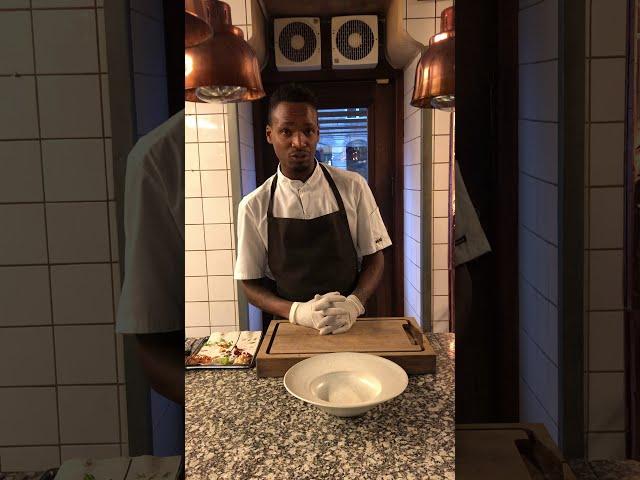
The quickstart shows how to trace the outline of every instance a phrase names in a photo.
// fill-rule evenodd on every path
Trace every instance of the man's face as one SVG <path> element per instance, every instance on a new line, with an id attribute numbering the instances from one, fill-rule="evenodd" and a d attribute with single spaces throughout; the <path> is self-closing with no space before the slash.
<path id="1" fill-rule="evenodd" d="M 266 126 L 266 134 L 268 142 L 273 145 L 276 154 L 284 171 L 295 173 L 307 172 L 313 166 L 316 147 L 319 140 L 319 131 L 316 111 L 311 105 L 304 103 L 280 102 L 271 113 L 271 124 Z"/>

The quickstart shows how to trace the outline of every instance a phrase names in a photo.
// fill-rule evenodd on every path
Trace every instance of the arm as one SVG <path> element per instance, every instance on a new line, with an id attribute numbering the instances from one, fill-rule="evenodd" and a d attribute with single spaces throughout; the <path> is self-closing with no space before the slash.
<path id="1" fill-rule="evenodd" d="M 181 330 L 175 332 L 140 334 L 136 334 L 138 356 L 143 370 L 151 386 L 156 392 L 180 405 L 184 405 L 185 398 L 184 393 L 184 334 Z"/>
<path id="2" fill-rule="evenodd" d="M 290 310 L 293 302 L 288 301 L 276 295 L 263 285 L 263 279 L 253 279 L 249 280 L 242 280 L 242 285 L 249 302 L 260 309 L 278 316 L 284 319 L 288 319 Z"/>
<path id="3" fill-rule="evenodd" d="M 362 266 L 357 285 L 352 294 L 358 298 L 364 306 L 380 283 L 384 269 L 384 256 L 382 251 L 378 251 L 370 255 L 364 256 L 362 259 Z"/>

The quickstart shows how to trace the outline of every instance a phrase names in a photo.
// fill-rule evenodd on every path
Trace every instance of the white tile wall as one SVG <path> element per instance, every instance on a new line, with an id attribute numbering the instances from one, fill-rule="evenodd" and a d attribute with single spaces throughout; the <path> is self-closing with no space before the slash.
<path id="1" fill-rule="evenodd" d="M 204 336 L 215 330 L 228 330 L 238 327 L 237 296 L 233 286 L 233 261 L 235 253 L 232 237 L 235 231 L 232 212 L 232 193 L 230 181 L 229 143 L 228 139 L 229 117 L 225 106 L 213 104 L 186 104 L 185 111 L 194 113 L 186 117 L 186 145 L 188 156 L 186 181 L 186 205 L 185 218 L 188 225 L 185 256 L 185 295 L 186 336 Z"/>
<path id="2" fill-rule="evenodd" d="M 87 452 L 100 456 L 120 455 L 126 440 L 126 402 L 118 402 L 118 385 L 124 382 L 121 342 L 114 335 L 114 303 L 119 296 L 117 249 L 114 243 L 117 224 L 109 221 L 108 206 L 115 207 L 112 169 L 107 84 L 103 10 L 91 0 L 4 0 L 0 6 L 0 83 L 3 96 L 0 106 L 0 238 L 0 430 L 0 459 L 3 471 L 52 468 L 71 455 Z M 77 358 L 91 358 L 92 362 L 78 362 Z"/>

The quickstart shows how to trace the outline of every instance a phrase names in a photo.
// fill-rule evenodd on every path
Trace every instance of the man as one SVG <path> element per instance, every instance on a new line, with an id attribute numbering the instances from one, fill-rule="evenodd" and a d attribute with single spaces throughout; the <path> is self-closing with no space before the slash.
<path id="1" fill-rule="evenodd" d="M 365 311 L 364 306 L 380 282 L 384 266 L 383 249 L 392 245 L 373 195 L 366 181 L 361 175 L 320 164 L 314 156 L 320 135 L 315 97 L 307 88 L 293 84 L 281 86 L 270 98 L 269 117 L 266 133 L 267 141 L 272 144 L 279 161 L 278 172 L 241 201 L 238 212 L 238 253 L 235 269 L 235 278 L 240 280 L 249 301 L 259 308 L 292 323 L 315 329 L 322 335 L 345 333 Z M 267 288 L 265 279 L 273 279 L 276 288 Z"/>
<path id="2" fill-rule="evenodd" d="M 126 241 L 124 259 L 124 279 L 117 312 L 116 333 L 134 336 L 140 365 L 152 388 L 153 440 L 155 456 L 183 454 L 184 356 L 184 157 L 184 111 L 180 111 L 137 142 L 127 158 L 124 203 L 124 228 Z"/>

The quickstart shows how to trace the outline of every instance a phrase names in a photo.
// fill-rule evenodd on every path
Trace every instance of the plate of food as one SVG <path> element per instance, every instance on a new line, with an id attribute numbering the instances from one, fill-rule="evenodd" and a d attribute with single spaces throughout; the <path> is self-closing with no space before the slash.
<path id="1" fill-rule="evenodd" d="M 193 340 L 188 337 L 185 341 L 185 365 L 186 369 L 209 368 L 249 368 L 253 365 L 256 352 L 258 348 L 262 331 L 232 331 L 227 333 L 214 332 L 208 337 Z"/>

